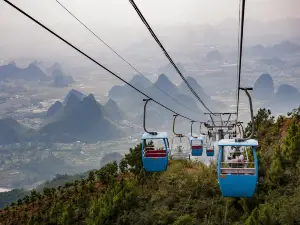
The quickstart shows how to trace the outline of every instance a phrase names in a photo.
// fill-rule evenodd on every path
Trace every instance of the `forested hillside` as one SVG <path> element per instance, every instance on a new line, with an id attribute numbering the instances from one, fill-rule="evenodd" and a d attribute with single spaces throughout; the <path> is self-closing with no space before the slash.
<path id="1" fill-rule="evenodd" d="M 182 225 L 243 224 L 249 225 L 268 224 L 300 224 L 300 182 L 299 178 L 300 162 L 300 108 L 285 116 L 280 116 L 276 121 L 269 110 L 261 109 L 255 117 L 255 121 L 257 128 L 256 136 L 260 145 L 258 149 L 259 167 L 259 183 L 256 194 L 253 199 L 237 198 L 226 198 L 222 197 L 218 186 L 216 165 L 206 166 L 200 163 L 185 161 L 171 161 L 167 171 L 162 173 L 147 173 L 142 169 L 141 154 L 141 145 L 134 147 L 119 164 L 111 163 L 99 170 L 90 172 L 87 179 L 77 180 L 55 188 L 44 188 L 42 194 L 34 190 L 28 195 L 0 211 L 0 224 L 113 224 L 128 225 L 137 224 L 141 225 L 164 224 Z M 249 123 L 246 132 L 250 127 Z"/>

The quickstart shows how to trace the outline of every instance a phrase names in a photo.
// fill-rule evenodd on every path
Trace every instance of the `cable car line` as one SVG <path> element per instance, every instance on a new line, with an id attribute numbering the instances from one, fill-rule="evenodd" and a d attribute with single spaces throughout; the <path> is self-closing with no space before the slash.
<path id="1" fill-rule="evenodd" d="M 199 113 L 189 107 L 186 106 L 170 95 L 165 91 L 159 87 L 154 83 L 150 80 L 137 69 L 123 57 L 118 53 L 101 38 L 86 25 L 77 17 L 66 7 L 57 0 L 55 1 L 64 9 L 75 19 L 82 25 L 99 40 L 107 47 L 113 52 L 121 59 L 126 63 L 134 70 L 139 74 L 149 81 L 152 84 L 166 95 L 179 104 L 187 109 L 196 112 L 194 113 Z"/>
<path id="2" fill-rule="evenodd" d="M 244 24 L 245 6 L 245 0 L 241 0 L 242 2 L 242 8 L 240 26 L 240 34 L 239 47 L 238 58 L 239 56 L 238 70 L 238 74 L 237 95 L 237 115 L 236 120 L 238 120 L 239 106 L 240 90 L 241 90 L 240 86 L 241 78 L 241 66 L 242 62 L 243 46 L 243 40 L 244 28 Z"/>
<path id="3" fill-rule="evenodd" d="M 139 16 L 142 21 L 145 25 L 151 34 L 152 36 L 160 47 L 175 69 L 182 79 L 186 84 L 190 90 L 194 95 L 207 110 L 214 115 L 212 112 L 205 104 L 197 94 L 187 81 L 170 56 L 159 40 L 154 32 L 144 17 L 135 3 L 134 0 L 129 0 L 135 10 Z"/>
<path id="4" fill-rule="evenodd" d="M 237 0 L 239 1 L 239 14 L 238 23 L 239 21 L 238 26 L 238 35 L 237 40 L 238 38 L 237 43 L 237 49 L 239 49 L 240 42 L 240 33 L 241 17 L 241 0 Z M 237 79 L 237 84 L 238 86 L 239 72 L 238 74 L 239 66 L 239 57 L 237 57 L 236 67 Z M 238 94 L 239 90 L 237 87 L 236 92 L 236 99 L 238 99 Z M 239 50 L 238 50 L 237 54 L 239 55 Z M 236 122 L 238 120 L 237 116 L 236 118 Z"/>
<path id="5" fill-rule="evenodd" d="M 87 58 L 92 61 L 99 66 L 128 85 L 132 88 L 134 89 L 141 94 L 150 99 L 154 102 L 166 109 L 176 114 L 181 117 L 186 119 L 192 121 L 190 118 L 180 114 L 171 109 L 157 101 L 152 98 L 140 90 L 129 83 L 112 71 L 100 63 L 90 56 L 85 53 L 75 46 L 66 40 L 62 37 L 57 34 L 49 28 L 31 16 L 14 4 L 7 0 L 2 0 L 11 6 L 25 16 L 46 30 L 50 33 L 55 36 L 66 44 L 68 45 Z"/>

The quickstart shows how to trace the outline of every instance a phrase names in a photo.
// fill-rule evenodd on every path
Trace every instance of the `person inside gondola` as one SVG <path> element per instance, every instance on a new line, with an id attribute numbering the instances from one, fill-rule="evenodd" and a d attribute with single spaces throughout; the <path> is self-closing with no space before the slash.
<path id="1" fill-rule="evenodd" d="M 233 151 L 232 157 L 230 156 L 228 157 L 229 165 L 232 168 L 243 168 L 244 166 L 244 155 L 238 150 L 234 152 Z M 242 163 L 237 163 L 240 162 Z"/>

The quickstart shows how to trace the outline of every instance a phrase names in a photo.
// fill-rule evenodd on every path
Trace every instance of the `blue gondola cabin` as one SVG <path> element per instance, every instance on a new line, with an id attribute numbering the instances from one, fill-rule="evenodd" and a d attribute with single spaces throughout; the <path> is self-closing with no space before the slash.
<path id="1" fill-rule="evenodd" d="M 214 147 L 210 145 L 207 145 L 206 150 L 206 154 L 207 156 L 212 157 L 214 156 Z"/>
<path id="2" fill-rule="evenodd" d="M 160 172 L 165 171 L 167 170 L 168 162 L 168 140 L 167 133 L 165 132 L 158 132 L 157 135 L 153 135 L 148 133 L 144 133 L 142 136 L 142 159 L 143 165 L 145 170 L 149 172 Z"/>
<path id="3" fill-rule="evenodd" d="M 255 193 L 258 180 L 258 162 L 256 152 L 256 147 L 258 146 L 258 142 L 256 140 L 252 139 L 241 142 L 237 142 L 233 139 L 223 139 L 218 142 L 219 147 L 218 170 L 218 179 L 221 191 L 224 197 L 252 197 Z M 232 150 L 239 153 L 237 157 L 232 158 L 230 154 Z M 243 156 L 246 154 L 246 157 Z"/>
<path id="4" fill-rule="evenodd" d="M 203 152 L 203 137 L 201 136 L 199 137 L 192 137 L 190 138 L 190 142 L 192 149 L 192 156 L 202 156 Z"/>

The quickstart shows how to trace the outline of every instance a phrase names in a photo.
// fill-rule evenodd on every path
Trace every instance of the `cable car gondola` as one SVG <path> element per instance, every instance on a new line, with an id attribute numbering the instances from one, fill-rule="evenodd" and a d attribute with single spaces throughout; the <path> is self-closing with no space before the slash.
<path id="1" fill-rule="evenodd" d="M 201 128 L 202 122 L 200 122 L 200 135 L 199 137 L 195 136 L 193 136 L 193 134 L 192 130 L 193 124 L 195 121 L 191 121 L 191 131 L 190 144 L 192 148 L 192 150 L 191 155 L 194 156 L 202 156 L 203 152 L 203 145 L 204 137 L 201 132 Z"/>
<path id="2" fill-rule="evenodd" d="M 175 136 L 172 139 L 172 141 L 170 153 L 170 158 L 173 159 L 184 160 L 189 159 L 190 161 L 191 150 L 191 146 L 190 139 L 182 134 L 177 134 L 175 131 L 175 122 L 178 115 L 174 115 L 173 124 L 173 132 Z"/>
<path id="3" fill-rule="evenodd" d="M 209 132 L 207 136 L 208 140 L 206 138 L 206 155 L 209 157 L 213 157 L 214 155 L 214 147 L 211 143 L 211 140 L 210 139 L 212 138 L 210 132 Z"/>
<path id="4" fill-rule="evenodd" d="M 190 137 L 190 140 L 192 148 L 192 156 L 202 156 L 203 152 L 203 137 L 201 136 L 199 137 Z"/>
<path id="5" fill-rule="evenodd" d="M 166 132 L 148 132 L 145 126 L 146 113 L 146 109 L 147 103 L 152 99 L 144 99 L 145 103 L 144 108 L 144 113 L 143 124 L 145 132 L 142 136 L 142 160 L 144 169 L 148 172 L 159 172 L 166 171 L 168 166 L 168 146 L 169 148 L 168 136 Z M 149 142 L 146 141 L 151 141 Z"/>
<path id="6" fill-rule="evenodd" d="M 239 88 L 245 91 L 249 99 L 252 125 L 252 132 L 248 138 L 223 139 L 218 142 L 219 150 L 220 151 L 218 161 L 218 180 L 223 197 L 251 197 L 255 194 L 256 188 L 258 181 L 258 161 L 256 153 L 256 148 L 258 145 L 258 141 L 251 138 L 255 131 L 255 125 L 253 117 L 253 110 L 251 97 L 247 90 L 252 90 L 252 88 Z M 235 153 L 239 152 L 239 156 L 233 160 L 228 158 L 226 153 L 233 149 Z M 253 161 L 251 161 L 247 155 L 245 160 L 244 154 L 248 152 L 252 154 Z M 244 151 L 240 150 L 244 147 Z"/>
<path id="7" fill-rule="evenodd" d="M 218 142 L 219 150 L 220 150 L 218 164 L 218 176 L 220 188 L 223 196 L 226 197 L 251 197 L 255 194 L 256 187 L 258 180 L 258 163 L 256 153 L 256 147 L 258 146 L 258 142 L 253 139 L 242 141 L 237 141 L 233 139 L 223 139 Z M 229 147 L 243 147 L 251 147 L 254 162 L 250 162 L 249 158 L 243 159 L 238 159 L 234 162 L 233 159 L 228 160 L 226 159 L 227 151 L 233 149 Z M 243 152 L 239 155 L 243 156 Z"/>
<path id="8" fill-rule="evenodd" d="M 210 144 L 211 145 L 207 145 L 206 150 L 206 155 L 209 157 L 213 157 L 214 155 L 214 146 Z"/>

